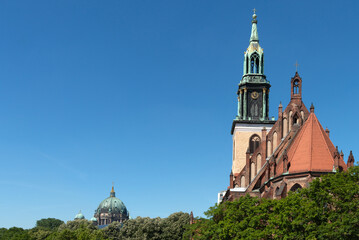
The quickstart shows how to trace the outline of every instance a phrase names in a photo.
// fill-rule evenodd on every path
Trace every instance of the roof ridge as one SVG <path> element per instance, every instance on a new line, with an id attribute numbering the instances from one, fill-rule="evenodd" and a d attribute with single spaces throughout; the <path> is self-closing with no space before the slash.
<path id="1" fill-rule="evenodd" d="M 311 153 L 310 151 L 310 166 L 309 168 L 311 172 L 312 170 L 313 154 L 313 134 L 314 136 L 313 132 L 314 128 L 313 124 L 315 123 L 313 123 L 314 119 L 312 118 L 314 118 L 312 115 L 311 120 L 311 126 L 312 130 L 311 128 L 310 146 L 311 146 L 310 149 Z M 315 113 L 310 113 L 309 117 L 313 114 Z"/>
<path id="2" fill-rule="evenodd" d="M 294 150 L 293 151 L 293 156 L 295 155 L 300 143 L 306 129 L 308 124 L 309 124 L 308 121 L 310 117 L 310 114 L 306 121 L 298 131 L 300 131 L 299 134 L 296 139 L 293 139 L 293 145 L 295 142 L 294 140 L 297 140 L 298 142 L 298 143 Z M 289 159 L 289 163 L 291 160 L 292 159 Z"/>
<path id="3" fill-rule="evenodd" d="M 317 124 L 321 133 L 321 136 L 325 143 L 325 146 L 330 155 L 331 157 L 332 155 L 332 160 L 334 165 L 334 163 L 333 152 L 332 154 L 329 148 L 328 143 L 325 138 L 324 133 L 325 135 L 323 128 L 320 123 L 315 114 L 313 113 L 315 117 Z M 333 144 L 331 141 L 330 142 Z"/>

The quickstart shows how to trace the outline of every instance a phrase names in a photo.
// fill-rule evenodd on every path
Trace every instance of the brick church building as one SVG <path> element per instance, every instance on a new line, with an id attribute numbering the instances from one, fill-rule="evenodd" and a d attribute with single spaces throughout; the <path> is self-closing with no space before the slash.
<path id="1" fill-rule="evenodd" d="M 281 103 L 278 108 L 278 119 L 274 121 L 268 117 L 269 107 L 269 90 L 271 86 L 264 73 L 264 60 L 263 49 L 260 47 L 257 28 L 257 15 L 253 15 L 250 43 L 244 55 L 243 76 L 238 87 L 238 106 L 237 115 L 232 125 L 231 133 L 233 137 L 233 160 L 228 190 L 222 192 L 219 201 L 231 201 L 247 194 L 254 196 L 275 199 L 279 199 L 285 197 L 289 191 L 294 191 L 308 186 L 312 179 L 322 175 L 339 171 L 344 171 L 349 167 L 354 165 L 354 158 L 351 151 L 346 164 L 344 161 L 344 154 L 335 147 L 329 137 L 329 130 L 322 127 L 315 114 L 313 105 L 308 109 L 302 101 L 302 80 L 297 71 L 290 81 L 291 98 L 289 103 L 284 109 Z"/>

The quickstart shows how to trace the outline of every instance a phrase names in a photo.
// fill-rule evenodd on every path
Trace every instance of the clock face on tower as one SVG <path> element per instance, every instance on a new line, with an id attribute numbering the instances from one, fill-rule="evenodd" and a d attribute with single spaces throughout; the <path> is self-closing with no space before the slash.
<path id="1" fill-rule="evenodd" d="M 248 117 L 252 120 L 259 120 L 262 116 L 262 111 L 263 107 L 262 100 L 262 92 L 259 92 L 255 90 L 254 90 L 250 93 L 250 97 L 248 103 Z"/>
<path id="2" fill-rule="evenodd" d="M 259 93 L 255 91 L 251 93 L 251 98 L 255 100 L 256 99 L 259 97 Z"/>

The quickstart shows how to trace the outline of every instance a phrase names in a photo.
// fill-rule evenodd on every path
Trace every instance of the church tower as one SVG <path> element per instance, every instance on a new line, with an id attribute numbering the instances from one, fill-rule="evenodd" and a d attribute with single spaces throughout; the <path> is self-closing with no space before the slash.
<path id="1" fill-rule="evenodd" d="M 266 132 L 269 131 L 275 122 L 274 120 L 269 120 L 268 111 L 269 113 L 269 106 L 268 102 L 269 98 L 269 90 L 271 86 L 264 73 L 264 55 L 263 50 L 259 44 L 259 40 L 257 26 L 257 16 L 254 11 L 252 22 L 252 27 L 249 45 L 244 54 L 243 76 L 239 84 L 237 93 L 238 97 L 238 104 L 237 115 L 233 122 L 231 132 L 233 136 L 233 158 L 232 173 L 234 178 L 242 176 L 244 174 L 240 174 L 244 169 L 246 165 L 246 156 L 247 154 L 251 155 L 264 139 L 266 136 Z M 240 184 L 244 186 L 233 186 L 236 187 L 245 187 L 245 184 Z"/>

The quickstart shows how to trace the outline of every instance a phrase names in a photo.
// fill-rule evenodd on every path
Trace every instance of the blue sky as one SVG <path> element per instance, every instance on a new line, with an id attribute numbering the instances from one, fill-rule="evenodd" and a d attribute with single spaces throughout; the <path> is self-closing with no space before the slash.
<path id="1" fill-rule="evenodd" d="M 108 196 L 114 180 L 116 194 L 126 205 L 132 216 L 165 217 L 176 211 L 193 212 L 198 217 L 217 201 L 217 192 L 227 188 L 232 158 L 231 124 L 236 112 L 236 89 L 242 75 L 243 54 L 249 43 L 252 9 L 257 8 L 259 38 L 265 54 L 265 73 L 272 86 L 270 93 L 270 115 L 277 117 L 277 108 L 280 101 L 286 106 L 290 97 L 290 79 L 295 73 L 295 61 L 299 62 L 299 72 L 303 80 L 303 99 L 308 108 L 314 102 L 316 115 L 323 126 L 330 129 L 332 142 L 344 151 L 346 161 L 350 149 L 359 160 L 357 120 L 358 116 L 358 46 L 359 30 L 358 1 L 123 1 L 116 0 L 100 1 L 87 0 L 67 1 L 11 1 L 0 1 L 0 159 L 1 163 L 0 186 L 0 227 L 20 226 L 26 228 L 32 228 L 38 219 L 52 217 L 70 221 L 80 209 L 89 220 L 100 202 Z"/>

